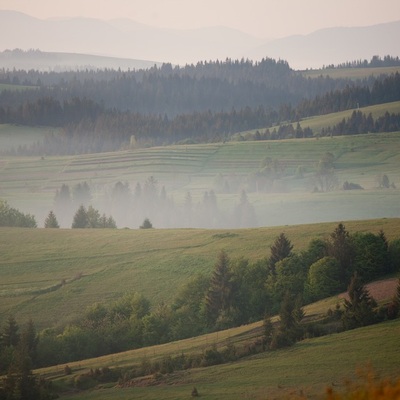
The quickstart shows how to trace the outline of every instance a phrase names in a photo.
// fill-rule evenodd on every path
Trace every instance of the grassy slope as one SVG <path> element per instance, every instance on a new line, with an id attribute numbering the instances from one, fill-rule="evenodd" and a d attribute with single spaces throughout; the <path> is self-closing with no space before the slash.
<path id="1" fill-rule="evenodd" d="M 377 76 L 385 74 L 389 75 L 400 71 L 400 67 L 379 67 L 375 68 L 332 68 L 302 71 L 300 72 L 303 76 L 307 77 L 316 78 L 320 76 L 329 76 L 334 79 L 342 78 L 357 79 L 361 79 L 366 78 L 372 75 Z"/>
<path id="2" fill-rule="evenodd" d="M 399 376 L 400 372 L 398 349 L 398 339 L 400 332 L 400 319 L 369 327 L 300 342 L 288 349 L 264 353 L 224 365 L 190 370 L 169 375 L 155 385 L 122 389 L 118 388 L 104 388 L 73 395 L 72 399 L 118 399 L 123 400 L 132 398 L 151 399 L 184 399 L 189 397 L 193 386 L 197 388 L 200 394 L 208 399 L 238 399 L 293 398 L 302 392 L 311 398 L 324 393 L 324 388 L 333 384 L 336 391 L 344 388 L 347 381 L 356 379 L 356 371 L 371 368 L 382 376 L 390 378 Z M 139 364 L 144 358 L 153 359 L 198 351 L 227 340 L 234 344 L 254 326 L 235 329 L 175 343 L 118 354 L 111 356 L 70 364 L 75 373 L 81 373 L 90 368 L 106 366 L 125 366 Z M 36 371 L 47 377 L 62 375 L 62 366 Z"/>
<path id="3" fill-rule="evenodd" d="M 29 127 L 16 125 L 4 124 L 0 124 L 0 149 L 6 151 L 16 149 L 20 146 L 29 146 L 35 143 L 40 142 L 45 138 L 46 134 L 51 133 L 57 133 L 59 129 L 58 128 L 42 127 Z"/>
<path id="4" fill-rule="evenodd" d="M 216 176 L 220 173 L 227 177 L 245 178 L 249 174 L 257 171 L 262 160 L 267 157 L 279 160 L 285 165 L 285 178 L 276 181 L 272 193 L 249 193 L 250 200 L 255 206 L 260 226 L 271 225 L 297 224 L 313 222 L 398 216 L 397 190 L 383 192 L 376 190 L 376 175 L 385 174 L 400 188 L 400 148 L 399 133 L 299 140 L 292 140 L 265 142 L 242 142 L 218 144 L 183 146 L 174 146 L 101 154 L 61 157 L 51 157 L 3 158 L 0 162 L 0 197 L 9 201 L 13 206 L 36 215 L 40 226 L 51 208 L 56 190 L 64 183 L 72 186 L 79 182 L 88 181 L 94 189 L 94 205 L 101 208 L 104 201 L 104 193 L 119 180 L 128 182 L 133 189 L 137 182 L 143 183 L 151 174 L 158 180 L 160 189 L 163 185 L 176 203 L 182 203 L 189 190 L 195 203 L 200 201 L 205 191 L 213 189 Z M 319 159 L 328 150 L 336 156 L 335 164 L 340 184 L 347 180 L 361 184 L 366 190 L 361 192 L 312 193 L 312 174 Z M 239 200 L 237 192 L 230 194 L 217 194 L 220 207 L 227 211 L 232 210 Z M 290 177 L 301 164 L 307 173 L 303 179 L 295 179 Z"/>
<path id="5" fill-rule="evenodd" d="M 253 261 L 268 256 L 268 249 L 278 235 L 284 230 L 298 251 L 304 249 L 312 238 L 325 237 L 336 227 L 336 222 L 314 225 L 234 230 L 226 237 L 218 236 L 227 231 L 186 229 L 176 230 L 65 230 L 0 228 L 0 324 L 12 312 L 21 323 L 33 316 L 38 328 L 67 323 L 83 312 L 86 307 L 96 302 L 110 301 L 127 292 L 136 291 L 142 293 L 155 304 L 162 300 L 170 302 L 179 287 L 196 273 L 210 274 L 220 249 L 225 249 L 233 260 L 243 256 Z M 345 222 L 349 232 L 362 231 L 378 232 L 382 228 L 389 240 L 400 237 L 400 224 L 398 218 L 377 220 Z M 56 287 L 64 278 L 68 282 L 64 287 Z"/>

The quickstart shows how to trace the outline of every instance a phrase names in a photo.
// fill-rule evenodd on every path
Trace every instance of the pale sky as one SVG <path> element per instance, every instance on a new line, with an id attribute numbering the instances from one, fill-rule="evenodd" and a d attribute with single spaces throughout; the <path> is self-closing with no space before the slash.
<path id="1" fill-rule="evenodd" d="M 183 29 L 216 26 L 224 26 L 234 28 L 262 38 L 275 38 L 287 36 L 294 34 L 307 34 L 323 27 L 364 26 L 400 20 L 400 0 L 337 0 L 333 1 L 319 0 L 137 0 L 0 0 L 0 9 L 19 11 L 41 19 L 57 17 L 92 17 L 106 20 L 116 18 L 128 18 L 144 24 L 159 27 Z"/>

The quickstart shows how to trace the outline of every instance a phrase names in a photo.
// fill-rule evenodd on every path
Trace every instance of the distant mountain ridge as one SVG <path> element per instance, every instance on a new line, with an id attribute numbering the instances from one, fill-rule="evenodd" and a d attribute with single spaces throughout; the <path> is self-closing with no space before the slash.
<path id="1" fill-rule="evenodd" d="M 328 28 L 316 31 L 308 35 L 299 35 L 273 40 L 262 40 L 234 29 L 219 27 L 185 30 L 163 29 L 147 26 L 128 19 L 115 19 L 107 21 L 88 18 L 39 19 L 14 11 L 0 10 L 0 51 L 18 48 L 25 50 L 38 48 L 44 52 L 102 55 L 113 58 L 121 58 L 137 60 L 154 60 L 154 62 L 167 62 L 184 65 L 201 61 L 231 58 L 235 59 L 248 58 L 256 61 L 266 57 L 287 60 L 293 69 L 317 68 L 330 64 L 337 64 L 356 59 L 369 59 L 375 55 L 400 56 L 400 47 L 397 39 L 400 35 L 400 21 L 364 27 Z"/>
<path id="2" fill-rule="evenodd" d="M 161 63 L 152 61 L 92 55 L 86 54 L 49 52 L 45 52 L 38 50 L 34 50 L 24 51 L 15 49 L 13 50 L 6 50 L 0 53 L 0 67 L 11 70 L 14 68 L 25 70 L 52 71 L 59 72 L 77 70 L 94 69 L 113 69 L 130 70 L 147 69 L 156 65 L 160 67 Z"/>

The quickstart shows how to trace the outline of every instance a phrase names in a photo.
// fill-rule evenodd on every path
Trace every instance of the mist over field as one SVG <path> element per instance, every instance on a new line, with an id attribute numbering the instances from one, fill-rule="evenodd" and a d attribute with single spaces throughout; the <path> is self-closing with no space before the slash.
<path id="1" fill-rule="evenodd" d="M 175 146 L 73 157 L 35 157 L 27 159 L 8 159 L 2 170 L 2 198 L 22 211 L 35 215 L 39 226 L 43 226 L 48 213 L 53 210 L 61 227 L 70 228 L 75 214 L 82 204 L 86 209 L 91 205 L 98 214 L 113 218 L 118 228 L 138 229 L 147 217 L 155 228 L 238 228 L 291 225 L 322 222 L 398 217 L 400 212 L 397 199 L 400 181 L 397 133 L 385 135 L 378 139 L 373 135 L 353 137 L 295 140 L 274 143 L 266 141 L 201 145 Z M 318 165 L 329 152 L 333 155 L 334 175 L 317 175 Z M 344 190 L 345 181 L 360 186 L 352 190 Z M 387 188 L 381 181 L 383 176 L 388 177 Z"/>

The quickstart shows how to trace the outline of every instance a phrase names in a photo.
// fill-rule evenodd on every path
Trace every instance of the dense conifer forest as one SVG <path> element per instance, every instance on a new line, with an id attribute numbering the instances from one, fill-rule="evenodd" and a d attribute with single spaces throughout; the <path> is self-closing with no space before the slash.
<path id="1" fill-rule="evenodd" d="M 82 153 L 117 150 L 130 145 L 147 146 L 184 142 L 188 143 L 211 142 L 228 140 L 234 133 L 254 129 L 265 129 L 281 123 L 296 122 L 306 117 L 399 100 L 400 96 L 400 77 L 399 73 L 353 81 L 346 79 L 333 79 L 328 76 L 308 78 L 290 68 L 286 61 L 267 59 L 257 62 L 239 60 L 211 61 L 180 67 L 167 64 L 145 70 L 130 71 L 112 70 L 89 70 L 69 72 L 48 72 L 12 70 L 0 70 L 0 84 L 4 85 L 0 93 L 0 123 L 62 128 L 61 134 L 48 136 L 45 141 L 18 151 L 24 154 L 61 154 Z"/>

